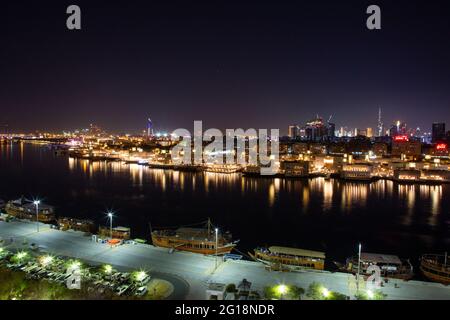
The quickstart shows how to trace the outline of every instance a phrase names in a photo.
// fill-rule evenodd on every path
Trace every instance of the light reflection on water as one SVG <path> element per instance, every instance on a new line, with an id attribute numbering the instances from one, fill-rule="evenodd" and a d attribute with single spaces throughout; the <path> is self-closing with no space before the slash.
<path id="1" fill-rule="evenodd" d="M 245 177 L 238 174 L 227 174 L 207 172 L 195 173 L 151 168 L 136 164 L 126 164 L 118 162 L 93 161 L 69 158 L 68 165 L 71 172 L 81 171 L 87 179 L 95 179 L 99 176 L 104 176 L 110 174 L 124 175 L 129 174 L 131 185 L 142 188 L 146 184 L 151 184 L 160 188 L 162 192 L 168 192 L 175 189 L 183 192 L 189 189 L 193 191 L 198 190 L 206 194 L 222 190 L 239 190 L 242 196 L 266 190 L 267 202 L 270 207 L 276 206 L 281 193 L 297 194 L 303 213 L 308 213 L 312 194 L 315 199 L 319 198 L 321 202 L 321 211 L 327 211 L 339 206 L 341 211 L 348 213 L 359 210 L 367 206 L 368 198 L 374 196 L 381 200 L 396 197 L 405 204 L 405 209 L 401 224 L 410 225 L 417 206 L 417 201 L 429 203 L 429 210 L 430 214 L 428 222 L 432 226 L 436 225 L 442 199 L 442 186 L 430 185 L 402 185 L 386 180 L 379 180 L 371 183 L 357 182 L 346 182 L 333 179 L 327 180 L 323 178 L 288 180 L 277 178 L 257 178 Z"/>
<path id="2" fill-rule="evenodd" d="M 148 237 L 148 220 L 154 221 L 156 225 L 169 225 L 186 224 L 203 220 L 208 216 L 230 229 L 247 249 L 260 245 L 282 245 L 329 251 L 345 256 L 354 248 L 357 241 L 362 241 L 373 250 L 386 253 L 417 255 L 422 252 L 446 249 L 450 244 L 448 233 L 450 225 L 449 202 L 450 186 L 402 185 L 389 181 L 381 180 L 370 183 L 345 182 L 334 179 L 284 179 L 243 177 L 239 174 L 197 173 L 157 169 L 151 169 L 145 166 L 103 161 L 99 162 L 55 156 L 47 147 L 24 145 L 0 146 L 0 179 L 9 183 L 0 188 L 0 198 L 7 200 L 24 195 L 29 196 L 40 195 L 56 206 L 58 214 L 96 219 L 98 223 L 104 223 L 103 213 L 106 208 L 113 207 L 118 210 L 118 223 L 131 227 L 135 237 Z"/>

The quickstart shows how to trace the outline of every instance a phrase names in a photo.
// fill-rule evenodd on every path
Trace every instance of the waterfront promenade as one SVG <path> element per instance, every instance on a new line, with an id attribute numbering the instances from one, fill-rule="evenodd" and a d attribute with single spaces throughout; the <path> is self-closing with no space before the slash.
<path id="1" fill-rule="evenodd" d="M 171 299 L 205 299 L 208 282 L 233 283 L 237 284 L 244 278 L 251 282 L 253 290 L 263 290 L 264 287 L 282 283 L 287 284 L 293 284 L 306 288 L 313 282 L 319 282 L 331 290 L 351 296 L 356 285 L 354 275 L 339 273 L 304 271 L 300 273 L 272 272 L 267 271 L 262 264 L 250 261 L 228 261 L 219 263 L 219 267 L 215 270 L 215 257 L 201 255 L 184 252 L 169 253 L 167 249 L 159 248 L 149 245 L 138 244 L 134 245 L 130 244 L 118 246 L 113 248 L 106 244 L 97 243 L 92 241 L 90 236 L 85 236 L 79 232 L 53 230 L 47 225 L 40 224 L 40 233 L 36 232 L 36 223 L 26 221 L 0 222 L 0 239 L 4 239 L 2 246 L 12 250 L 28 249 L 31 243 L 38 244 L 40 252 L 45 252 L 50 254 L 77 258 L 91 264 L 108 263 L 119 269 L 128 270 L 144 269 L 150 272 L 154 277 L 163 278 L 171 282 L 175 289 Z M 450 299 L 450 287 L 435 283 L 415 281 L 390 280 L 381 290 L 388 295 L 388 299 Z"/>

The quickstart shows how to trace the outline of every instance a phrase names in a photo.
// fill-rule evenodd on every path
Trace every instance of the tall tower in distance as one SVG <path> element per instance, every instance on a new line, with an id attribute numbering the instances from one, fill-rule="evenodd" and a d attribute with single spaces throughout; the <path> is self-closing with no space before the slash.
<path id="1" fill-rule="evenodd" d="M 147 136 L 149 137 L 153 136 L 153 126 L 152 122 L 150 118 L 148 118 L 147 125 Z"/>
<path id="2" fill-rule="evenodd" d="M 382 136 L 383 134 L 383 128 L 382 117 L 381 112 L 382 114 L 381 108 L 379 108 L 378 117 L 378 123 L 377 127 L 378 131 L 378 136 Z"/>

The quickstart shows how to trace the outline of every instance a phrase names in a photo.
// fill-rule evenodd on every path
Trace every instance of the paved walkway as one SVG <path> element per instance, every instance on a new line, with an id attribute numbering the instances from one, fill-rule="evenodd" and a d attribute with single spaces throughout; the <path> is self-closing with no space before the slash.
<path id="1" fill-rule="evenodd" d="M 25 221 L 4 222 L 0 220 L 0 239 L 4 240 L 4 246 L 14 249 L 25 249 L 33 242 L 39 245 L 40 250 L 51 254 L 78 258 L 91 263 L 107 263 L 123 269 L 143 269 L 150 271 L 153 275 L 169 281 L 174 285 L 173 299 L 205 299 L 206 290 L 208 282 L 237 283 L 244 278 L 253 283 L 253 289 L 260 290 L 267 286 L 279 283 L 293 284 L 306 288 L 313 282 L 320 282 L 330 290 L 339 292 L 351 296 L 356 285 L 352 274 L 308 271 L 297 273 L 269 272 L 259 263 L 248 261 L 223 261 L 215 271 L 215 258 L 186 252 L 175 252 L 170 254 L 167 249 L 142 244 L 132 245 L 124 245 L 113 248 L 106 244 L 95 243 L 88 237 L 79 232 L 53 230 L 46 225 L 40 224 L 40 233 L 36 233 L 36 224 Z M 388 299 L 450 299 L 450 287 L 435 283 L 415 281 L 390 280 L 381 290 L 388 295 Z M 22 241 L 27 238 L 27 245 Z M 12 237 L 14 241 L 9 243 Z"/>

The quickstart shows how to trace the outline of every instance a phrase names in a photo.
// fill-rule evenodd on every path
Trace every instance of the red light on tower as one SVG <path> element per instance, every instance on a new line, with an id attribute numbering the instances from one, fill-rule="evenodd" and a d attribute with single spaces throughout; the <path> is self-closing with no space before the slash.
<path id="1" fill-rule="evenodd" d="M 447 145 L 444 143 L 440 143 L 436 145 L 436 150 L 441 150 L 439 151 L 446 150 L 447 150 Z"/>
<path id="2" fill-rule="evenodd" d="M 394 137 L 394 141 L 400 142 L 404 141 L 405 142 L 409 141 L 409 139 L 407 135 L 399 135 Z"/>

